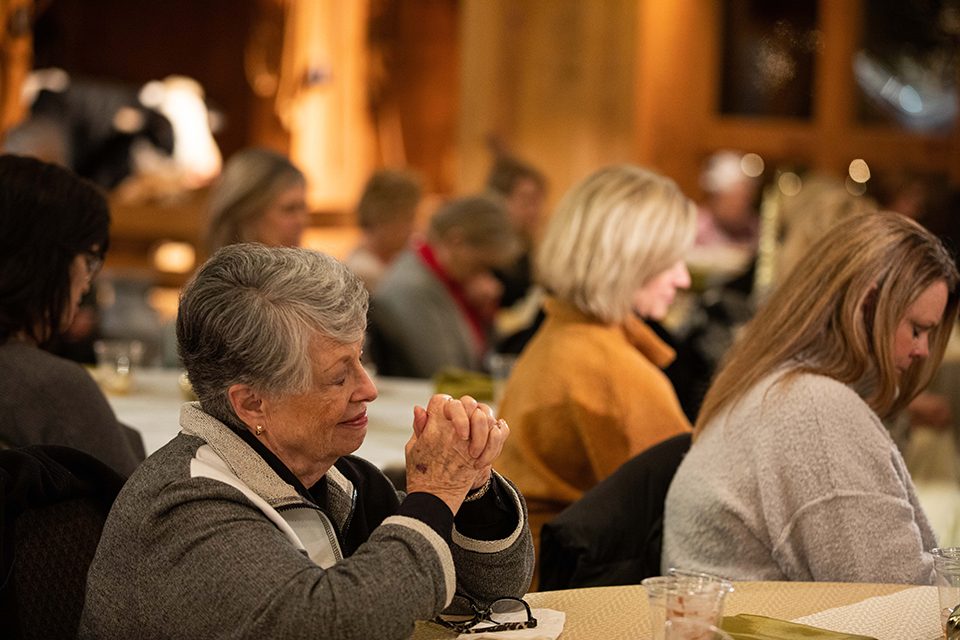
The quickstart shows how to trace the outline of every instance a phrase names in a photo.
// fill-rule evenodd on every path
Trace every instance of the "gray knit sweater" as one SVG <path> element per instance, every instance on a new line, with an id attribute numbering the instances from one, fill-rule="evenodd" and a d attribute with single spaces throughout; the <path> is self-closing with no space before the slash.
<path id="1" fill-rule="evenodd" d="M 431 526 L 414 517 L 389 514 L 348 558 L 339 542 L 344 531 L 374 517 L 366 492 L 358 489 L 373 480 L 389 484 L 368 462 L 364 465 L 374 476 L 357 476 L 357 485 L 335 466 L 325 475 L 327 507 L 319 511 L 296 492 L 239 436 L 192 404 L 185 405 L 181 415 L 182 433 L 145 461 L 124 487 L 111 512 L 89 574 L 85 606 L 80 627 L 80 638 L 194 639 L 229 638 L 391 639 L 409 637 L 415 620 L 431 618 L 450 602 L 456 588 L 481 599 L 522 594 L 529 582 L 534 557 L 522 497 L 500 477 L 502 493 L 512 500 L 519 516 L 517 528 L 504 539 L 489 541 L 470 539 L 454 530 L 450 545 Z"/>
<path id="2" fill-rule="evenodd" d="M 62 445 L 81 450 L 99 459 L 125 477 L 130 475 L 145 457 L 143 443 L 139 433 L 119 422 L 105 397 L 91 376 L 77 364 L 15 339 L 0 344 L 0 444 L 12 447 L 42 444 Z"/>
<path id="3" fill-rule="evenodd" d="M 469 323 L 445 285 L 412 250 L 407 250 L 399 255 L 371 297 L 369 316 L 371 323 L 377 333 L 377 339 L 374 343 L 376 362 L 383 375 L 428 378 L 447 366 L 469 370 L 480 370 L 482 366 Z"/>
<path id="4" fill-rule="evenodd" d="M 673 566 L 718 574 L 737 580 L 847 581 L 930 584 L 933 580 L 933 562 L 929 552 L 937 542 L 920 504 L 902 457 L 878 417 L 852 389 L 832 379 L 806 373 L 774 385 L 782 374 L 777 372 L 759 383 L 730 411 L 723 412 L 707 426 L 682 463 L 672 483 L 666 502 L 662 569 Z"/>

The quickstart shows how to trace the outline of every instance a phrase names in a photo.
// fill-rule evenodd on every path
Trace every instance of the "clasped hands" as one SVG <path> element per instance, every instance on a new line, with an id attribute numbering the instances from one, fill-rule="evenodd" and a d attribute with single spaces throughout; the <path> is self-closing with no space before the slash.
<path id="1" fill-rule="evenodd" d="M 434 494 L 442 500 L 456 513 L 468 491 L 482 487 L 489 481 L 493 461 L 498 457 L 509 434 L 509 427 L 505 421 L 496 419 L 491 408 L 469 396 L 456 399 L 444 394 L 435 394 L 425 408 L 418 406 L 414 407 L 413 433 L 405 448 L 406 457 L 407 489 L 409 493 L 420 491 Z"/>

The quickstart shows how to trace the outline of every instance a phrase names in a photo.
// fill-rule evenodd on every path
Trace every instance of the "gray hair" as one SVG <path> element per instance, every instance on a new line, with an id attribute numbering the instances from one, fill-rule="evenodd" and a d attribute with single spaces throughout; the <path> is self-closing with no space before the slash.
<path id="1" fill-rule="evenodd" d="M 630 314 L 635 291 L 650 279 L 682 259 L 694 242 L 696 209 L 672 180 L 636 166 L 623 164 L 607 167 L 596 172 L 577 184 L 566 194 L 551 218 L 536 260 L 537 278 L 551 294 L 590 315 L 610 324 L 620 322 Z"/>
<path id="2" fill-rule="evenodd" d="M 209 204 L 209 224 L 206 237 L 208 249 L 211 253 L 228 244 L 256 241 L 252 233 L 254 223 L 262 216 L 281 193 L 293 186 L 306 183 L 304 175 L 287 157 L 267 149 L 250 148 L 238 152 L 229 159 L 212 189 Z"/>
<path id="3" fill-rule="evenodd" d="M 368 295 L 362 281 L 337 260 L 325 254 L 307 249 L 267 247 L 259 244 L 235 244 L 222 248 L 201 267 L 182 292 L 176 328 L 178 351 L 198 399 L 207 413 L 229 424 L 239 424 L 228 397 L 228 388 L 234 384 L 246 384 L 264 393 L 292 394 L 305 392 L 312 383 L 312 367 L 307 355 L 311 341 L 319 335 L 347 344 L 361 340 L 365 332 Z"/>
<path id="4" fill-rule="evenodd" d="M 491 252 L 500 261 L 511 261 L 520 250 L 519 240 L 514 231 L 502 199 L 484 195 L 457 198 L 446 203 L 434 214 L 429 223 L 428 234 L 431 240 L 443 240 L 452 230 L 458 230 L 469 245 Z"/>

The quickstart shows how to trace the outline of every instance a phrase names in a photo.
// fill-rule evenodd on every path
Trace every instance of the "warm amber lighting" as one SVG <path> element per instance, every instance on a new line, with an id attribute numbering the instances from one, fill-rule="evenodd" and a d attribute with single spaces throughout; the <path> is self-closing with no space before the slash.
<path id="1" fill-rule="evenodd" d="M 176 318 L 178 309 L 180 289 L 173 287 L 151 287 L 148 291 L 147 298 L 148 305 L 156 312 L 162 322 L 173 322 Z"/>
<path id="2" fill-rule="evenodd" d="M 787 171 L 781 174 L 777 182 L 778 187 L 783 194 L 787 196 L 795 196 L 801 191 L 802 185 L 802 180 L 796 173 Z"/>
<path id="3" fill-rule="evenodd" d="M 165 241 L 155 247 L 153 258 L 154 267 L 161 272 L 182 274 L 190 272 L 196 264 L 196 249 L 190 244 L 185 242 Z"/>
<path id="4" fill-rule="evenodd" d="M 144 125 L 145 118 L 141 112 L 131 107 L 121 107 L 114 115 L 112 123 L 115 129 L 121 132 L 131 134 L 138 132 Z"/>
<path id="5" fill-rule="evenodd" d="M 866 192 L 866 188 L 865 181 L 863 182 L 857 180 L 851 177 L 847 177 L 845 184 L 846 189 L 851 195 L 860 196 Z"/>
<path id="6" fill-rule="evenodd" d="M 749 177 L 754 178 L 758 177 L 764 172 L 765 164 L 761 156 L 755 153 L 747 153 L 741 158 L 740 165 L 742 172 Z"/>
<path id="7" fill-rule="evenodd" d="M 358 227 L 325 227 L 321 228 L 313 227 L 305 230 L 301 240 L 303 247 L 317 250 L 342 260 L 356 247 L 360 239 L 360 232 Z"/>
<path id="8" fill-rule="evenodd" d="M 850 162 L 848 173 L 849 171 L 849 176 L 854 182 L 864 184 L 871 178 L 871 173 L 868 164 L 862 159 L 857 158 Z"/>

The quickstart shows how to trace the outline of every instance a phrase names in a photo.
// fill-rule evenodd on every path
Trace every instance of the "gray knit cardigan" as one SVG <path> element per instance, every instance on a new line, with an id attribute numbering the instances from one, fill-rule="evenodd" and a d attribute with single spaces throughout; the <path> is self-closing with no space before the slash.
<path id="1" fill-rule="evenodd" d="M 498 477 L 521 517 L 516 530 L 500 541 L 483 541 L 466 538 L 454 529 L 451 545 L 420 519 L 394 515 L 386 518 L 351 556 L 343 559 L 332 527 L 343 528 L 365 496 L 357 496 L 352 481 L 334 467 L 327 473 L 327 513 L 314 509 L 233 431 L 200 410 L 199 405 L 189 404 L 181 412 L 182 433 L 148 459 L 130 479 L 113 506 L 89 574 L 87 596 L 80 629 L 80 638 L 205 638 L 389 639 L 409 637 L 415 620 L 431 618 L 447 605 L 458 588 L 480 597 L 521 594 L 529 583 L 533 557 L 525 506 L 518 491 Z"/>

